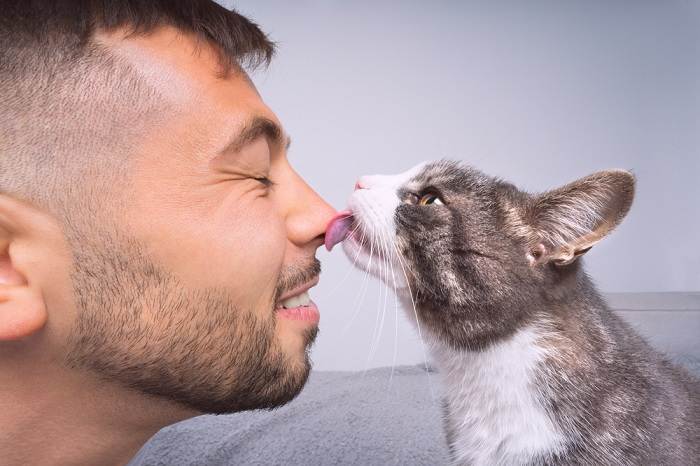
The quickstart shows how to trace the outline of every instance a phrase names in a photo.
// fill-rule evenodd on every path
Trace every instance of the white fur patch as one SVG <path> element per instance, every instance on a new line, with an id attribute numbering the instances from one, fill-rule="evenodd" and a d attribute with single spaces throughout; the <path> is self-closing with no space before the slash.
<path id="1" fill-rule="evenodd" d="M 453 439 L 456 464 L 485 465 L 507 465 L 526 464 L 535 456 L 553 454 L 561 451 L 564 445 L 565 437 L 559 426 L 555 424 L 540 403 L 535 378 L 537 367 L 546 355 L 546 350 L 536 343 L 542 334 L 531 327 L 518 332 L 506 341 L 494 345 L 483 351 L 456 351 L 436 342 L 431 343 L 433 357 L 440 370 L 444 383 L 449 414 L 448 422 L 454 434 Z"/>
<path id="2" fill-rule="evenodd" d="M 350 259 L 354 261 L 356 266 L 373 274 L 394 288 L 401 289 L 407 286 L 404 272 L 396 252 L 396 240 L 395 211 L 401 200 L 398 195 L 398 190 L 403 187 L 424 168 L 424 162 L 399 175 L 383 175 L 363 176 L 357 181 L 361 188 L 354 191 L 347 204 L 360 227 L 343 244 L 343 248 Z"/>

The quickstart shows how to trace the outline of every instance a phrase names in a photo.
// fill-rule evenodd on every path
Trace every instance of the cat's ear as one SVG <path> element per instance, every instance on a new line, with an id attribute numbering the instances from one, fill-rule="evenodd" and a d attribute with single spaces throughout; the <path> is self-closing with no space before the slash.
<path id="1" fill-rule="evenodd" d="M 635 178 L 630 172 L 622 170 L 610 170 L 598 172 L 568 184 L 560 188 L 535 196 L 532 200 L 529 211 L 530 222 L 538 239 L 529 253 L 530 263 L 552 262 L 557 265 L 567 265 L 586 252 L 619 224 L 628 212 L 634 196 Z"/>

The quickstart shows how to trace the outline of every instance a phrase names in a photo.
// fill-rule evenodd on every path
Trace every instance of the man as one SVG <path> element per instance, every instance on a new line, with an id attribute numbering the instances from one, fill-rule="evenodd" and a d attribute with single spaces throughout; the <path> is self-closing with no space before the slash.
<path id="1" fill-rule="evenodd" d="M 273 112 L 263 103 L 243 68 L 268 62 L 274 46 L 249 20 L 208 0 L 12 1 L 3 2 L 0 23 L 0 450 L 1 464 L 125 464 L 150 436 L 165 425 L 203 413 L 224 413 L 279 406 L 292 399 L 304 386 L 310 367 L 307 352 L 317 331 L 318 313 L 305 292 L 317 282 L 320 268 L 314 256 L 333 210 L 304 183 L 285 159 L 289 140 Z"/>

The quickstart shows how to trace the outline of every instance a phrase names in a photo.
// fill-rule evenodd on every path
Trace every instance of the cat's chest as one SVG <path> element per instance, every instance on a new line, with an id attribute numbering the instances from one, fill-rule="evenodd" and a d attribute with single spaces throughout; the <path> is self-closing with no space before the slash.
<path id="1" fill-rule="evenodd" d="M 560 429 L 545 410 L 541 401 L 542 388 L 536 384 L 537 368 L 544 356 L 544 351 L 536 345 L 537 333 L 533 330 L 523 330 L 507 341 L 481 352 L 462 352 L 436 347 L 433 353 L 440 370 L 444 386 L 448 434 L 456 462 L 476 465 L 525 464 L 535 458 L 557 453 L 564 445 L 564 437 Z"/>

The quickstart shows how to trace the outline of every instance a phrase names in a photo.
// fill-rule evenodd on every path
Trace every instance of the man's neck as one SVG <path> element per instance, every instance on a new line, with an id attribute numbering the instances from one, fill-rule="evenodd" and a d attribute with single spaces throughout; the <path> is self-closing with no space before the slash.
<path id="1" fill-rule="evenodd" d="M 27 366 L 5 367 L 0 368 L 0 453 L 3 465 L 83 465 L 87 464 L 124 465 L 134 456 L 142 445 L 162 427 L 197 414 L 188 412 L 168 401 L 148 397 L 142 394 L 87 377 L 81 378 L 57 367 L 41 370 Z"/>

